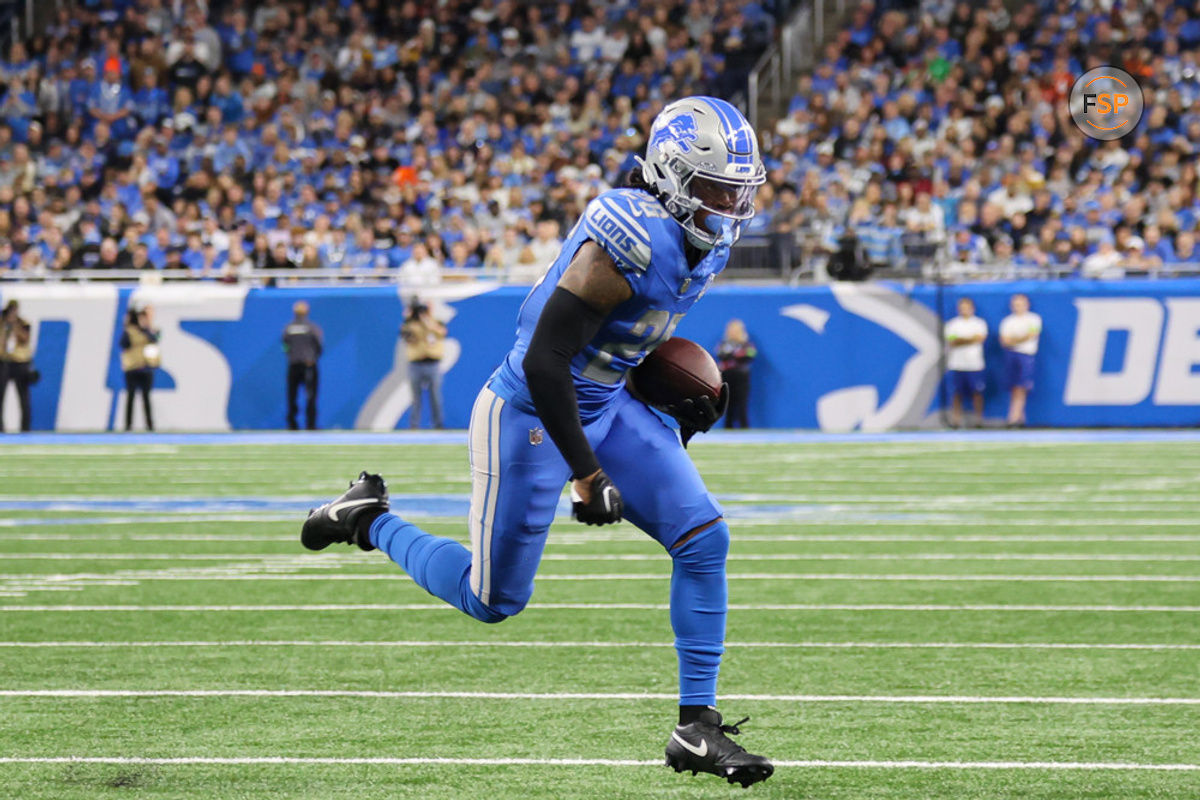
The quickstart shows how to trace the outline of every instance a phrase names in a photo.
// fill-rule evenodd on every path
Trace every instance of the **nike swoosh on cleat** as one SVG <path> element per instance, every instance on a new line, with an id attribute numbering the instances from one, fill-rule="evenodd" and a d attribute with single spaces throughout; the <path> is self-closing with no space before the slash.
<path id="1" fill-rule="evenodd" d="M 702 740 L 700 746 L 696 747 L 681 737 L 674 731 L 672 731 L 672 738 L 690 752 L 699 757 L 705 757 L 708 752 L 707 740 Z"/>
<path id="2" fill-rule="evenodd" d="M 329 508 L 329 516 L 331 520 L 335 522 L 339 520 L 338 512 L 342 510 L 377 502 L 376 498 L 360 498 L 362 499 L 344 501 L 340 503 L 332 504 Z"/>

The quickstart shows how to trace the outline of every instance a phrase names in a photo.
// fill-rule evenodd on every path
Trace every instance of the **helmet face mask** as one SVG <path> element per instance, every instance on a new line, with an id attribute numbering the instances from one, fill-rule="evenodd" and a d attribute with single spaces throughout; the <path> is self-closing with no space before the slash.
<path id="1" fill-rule="evenodd" d="M 640 161 L 646 183 L 656 190 L 664 205 L 684 230 L 692 244 L 703 250 L 732 245 L 740 235 L 742 223 L 754 216 L 754 198 L 758 186 L 765 182 L 765 174 L 754 133 L 743 115 L 728 102 L 708 97 L 689 97 L 667 106 L 656 118 L 648 141 L 645 159 Z"/>

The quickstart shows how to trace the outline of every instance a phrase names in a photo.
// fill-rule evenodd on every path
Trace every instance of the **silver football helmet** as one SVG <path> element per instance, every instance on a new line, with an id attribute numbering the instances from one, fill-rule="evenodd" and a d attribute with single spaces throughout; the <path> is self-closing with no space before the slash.
<path id="1" fill-rule="evenodd" d="M 713 97 L 693 96 L 671 103 L 657 115 L 651 129 L 644 159 L 638 159 L 646 183 L 656 191 L 667 209 L 683 228 L 690 241 L 697 247 L 707 250 L 717 246 L 731 246 L 739 237 L 743 223 L 754 216 L 754 198 L 758 187 L 765 182 L 765 171 L 760 156 L 755 132 L 741 112 L 728 102 Z"/>

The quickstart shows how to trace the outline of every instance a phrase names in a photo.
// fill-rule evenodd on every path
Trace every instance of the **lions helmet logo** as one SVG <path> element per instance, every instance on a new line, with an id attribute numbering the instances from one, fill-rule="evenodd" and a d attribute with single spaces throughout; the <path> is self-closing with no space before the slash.
<path id="1" fill-rule="evenodd" d="M 693 115 L 685 113 L 672 118 L 669 122 L 656 130 L 652 132 L 650 146 L 661 149 L 666 142 L 674 142 L 682 152 L 690 152 L 689 142 L 698 140 L 698 130 L 696 121 Z"/>

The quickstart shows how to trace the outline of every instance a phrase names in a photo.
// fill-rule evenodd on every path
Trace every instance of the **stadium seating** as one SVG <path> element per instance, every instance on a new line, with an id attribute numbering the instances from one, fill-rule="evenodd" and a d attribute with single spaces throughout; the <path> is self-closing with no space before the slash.
<path id="1" fill-rule="evenodd" d="M 606 3 L 584 12 L 581 4 L 450 0 L 425 17 L 425 3 L 307 3 L 272 0 L 256 5 L 99 0 L 61 10 L 43 34 L 13 43 L 0 73 L 0 274 L 8 278 L 56 277 L 77 270 L 113 270 L 112 274 L 240 280 L 259 270 L 329 270 L 406 282 L 428 280 L 431 260 L 446 278 L 483 274 L 520 281 L 536 278 L 559 239 L 591 196 L 620 180 L 643 145 L 640 132 L 667 99 L 690 93 L 727 93 L 739 84 L 773 34 L 774 3 L 702 2 Z"/>
<path id="2" fill-rule="evenodd" d="M 796 187 L 800 203 L 779 218 L 781 203 L 767 200 L 755 229 L 785 234 L 789 252 L 819 262 L 852 233 L 872 266 L 924 277 L 1020 278 L 1162 276 L 1196 273 L 1195 231 L 1200 209 L 1196 193 L 1195 149 L 1200 121 L 1192 106 L 1200 88 L 1195 49 L 1200 42 L 1200 18 L 1195 7 L 1173 2 L 1110 5 L 1044 0 L 1017 5 L 930 0 L 920 3 L 861 4 L 827 45 L 811 74 L 801 76 L 788 109 L 771 130 L 767 157 L 773 187 Z M 1084 137 L 1070 118 L 1066 99 L 1076 77 L 1101 64 L 1124 64 L 1139 82 L 1147 101 L 1142 121 L 1133 134 L 1111 143 Z"/>
<path id="3" fill-rule="evenodd" d="M 415 282 L 489 277 L 522 282 L 535 278 L 590 196 L 621 181 L 644 144 L 641 133 L 665 100 L 692 92 L 737 97 L 791 3 L 722 0 L 580 3 L 449 0 L 426 17 L 421 3 L 176 4 L 157 0 L 95 0 L 60 9 L 43 33 L 14 42 L 0 69 L 0 277 L 44 280 L 96 269 L 127 277 L 239 281 L 257 275 L 281 281 L 316 270 L 360 280 Z M 1200 220 L 1193 144 L 1200 136 L 1200 118 L 1190 109 L 1200 89 L 1194 49 L 1200 42 L 1197 9 L 1166 2 L 1103 13 L 1047 0 L 1018 7 L 928 1 L 863 4 L 833 33 L 812 73 L 800 77 L 793 100 L 761 129 L 770 177 L 733 266 L 818 274 L 851 237 L 869 267 L 924 277 L 1113 277 L 1125 274 L 1174 275 L 1196 270 L 1195 229 Z M 1148 104 L 1137 133 L 1113 144 L 1088 140 L 1072 127 L 1063 99 L 1074 77 L 1099 60 L 1110 40 L 1143 84 Z"/>

